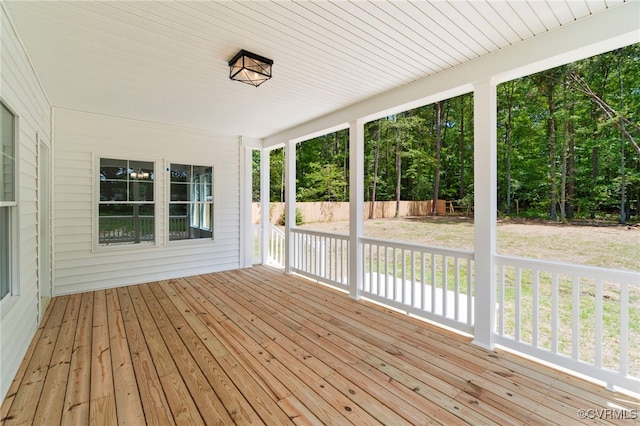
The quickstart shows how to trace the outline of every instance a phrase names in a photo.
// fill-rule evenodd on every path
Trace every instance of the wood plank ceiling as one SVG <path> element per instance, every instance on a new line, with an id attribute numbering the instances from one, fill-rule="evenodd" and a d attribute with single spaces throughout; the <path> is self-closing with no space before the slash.
<path id="1" fill-rule="evenodd" d="M 11 1 L 3 2 L 29 54 L 52 104 L 58 107 L 259 138 L 266 136 L 490 53 L 618 5 L 625 0 L 602 0 L 452 1 L 432 0 L 428 1 L 311 1 L 117 2 L 107 1 L 75 2 Z M 242 47 L 274 60 L 274 78 L 257 89 L 228 79 L 228 60 Z"/>

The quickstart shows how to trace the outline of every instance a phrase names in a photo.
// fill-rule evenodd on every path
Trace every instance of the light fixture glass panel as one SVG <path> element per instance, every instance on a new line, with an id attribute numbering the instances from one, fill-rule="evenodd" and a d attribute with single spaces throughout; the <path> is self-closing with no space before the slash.
<path id="1" fill-rule="evenodd" d="M 271 60 L 244 50 L 242 50 L 229 62 L 230 70 L 230 79 L 253 85 L 257 87 L 272 77 L 272 67 L 273 61 Z"/>

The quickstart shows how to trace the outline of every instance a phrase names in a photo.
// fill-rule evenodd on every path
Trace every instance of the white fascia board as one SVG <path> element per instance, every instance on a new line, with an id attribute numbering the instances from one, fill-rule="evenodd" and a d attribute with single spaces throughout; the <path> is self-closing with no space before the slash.
<path id="1" fill-rule="evenodd" d="M 263 147 L 268 148 L 294 140 L 301 141 L 317 135 L 327 134 L 337 128 L 346 128 L 348 123 L 354 120 L 368 121 L 391 114 L 446 99 L 472 91 L 474 82 L 491 80 L 498 83 L 538 72 L 635 43 L 640 42 L 640 1 L 632 0 L 590 17 L 582 19 L 495 52 L 390 91 L 270 136 L 263 139 Z"/>

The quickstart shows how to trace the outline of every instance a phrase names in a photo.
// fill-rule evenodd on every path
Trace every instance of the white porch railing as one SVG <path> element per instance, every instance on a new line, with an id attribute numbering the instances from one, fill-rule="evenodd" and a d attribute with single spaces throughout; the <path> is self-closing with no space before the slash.
<path id="1" fill-rule="evenodd" d="M 496 272 L 496 328 L 493 333 L 495 343 L 608 383 L 611 389 L 614 385 L 640 393 L 640 273 L 630 272 L 505 256 L 495 256 Z M 359 238 L 362 249 L 362 282 L 358 284 L 358 295 L 470 334 L 474 334 L 475 288 L 473 252 L 369 238 Z M 296 273 L 349 291 L 349 237 L 345 235 L 294 228 L 291 232 L 292 261 L 291 270 Z M 284 265 L 284 234 L 273 226 L 269 255 L 274 264 Z"/>
<path id="2" fill-rule="evenodd" d="M 272 224 L 269 224 L 269 243 L 267 249 L 266 258 L 264 262 L 279 268 L 284 268 L 285 238 L 284 232 Z M 261 224 L 253 224 L 253 260 L 254 264 L 263 262 L 264 253 L 262 253 L 262 243 L 263 229 Z"/>
<path id="3" fill-rule="evenodd" d="M 257 223 L 252 225 L 253 237 L 252 239 L 253 243 L 253 264 L 257 264 L 262 263 L 263 259 L 262 246 L 262 225 L 259 223 Z"/>
<path id="4" fill-rule="evenodd" d="M 473 294 L 474 290 L 473 277 L 473 252 L 422 245 L 368 238 L 362 238 L 363 252 L 363 281 L 360 295 L 412 314 L 435 321 L 467 333 L 473 333 Z"/>
<path id="5" fill-rule="evenodd" d="M 496 255 L 498 316 L 497 320 L 496 343 L 606 382 L 611 386 L 617 385 L 640 393 L 640 274 L 638 273 Z"/>
<path id="6" fill-rule="evenodd" d="M 293 256 L 291 268 L 294 272 L 344 289 L 348 289 L 349 264 L 348 260 L 349 246 L 349 239 L 348 235 L 321 232 L 297 228 L 292 228 L 291 233 L 293 240 Z"/>
<path id="7" fill-rule="evenodd" d="M 274 266 L 284 268 L 285 244 L 285 233 L 275 226 L 271 224 L 270 225 L 269 251 L 268 254 L 267 261 Z"/>

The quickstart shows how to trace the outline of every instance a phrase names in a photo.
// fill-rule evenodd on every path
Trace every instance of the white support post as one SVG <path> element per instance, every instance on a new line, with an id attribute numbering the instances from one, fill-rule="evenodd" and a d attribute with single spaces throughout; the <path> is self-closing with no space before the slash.
<path id="1" fill-rule="evenodd" d="M 291 273 L 294 256 L 294 247 L 291 229 L 295 228 L 296 212 L 296 143 L 292 141 L 288 141 L 285 147 L 285 219 L 285 273 Z"/>
<path id="2" fill-rule="evenodd" d="M 271 151 L 266 149 L 262 149 L 260 157 L 260 191 L 261 213 L 260 221 L 262 230 L 261 235 L 261 258 L 262 264 L 267 264 L 269 260 L 269 242 L 271 233 L 270 214 L 270 155 Z"/>
<path id="3" fill-rule="evenodd" d="M 358 299 L 363 278 L 362 257 L 362 247 L 359 240 L 363 235 L 364 203 L 364 122 L 360 120 L 349 122 L 349 162 L 350 174 L 349 186 L 350 202 L 350 225 L 349 240 L 350 244 L 349 255 L 349 296 L 354 299 Z"/>
<path id="4" fill-rule="evenodd" d="M 244 144 L 241 137 L 239 142 L 240 156 L 240 250 L 240 268 L 246 268 L 253 266 L 253 229 L 251 209 L 252 201 L 252 149 Z"/>
<path id="5" fill-rule="evenodd" d="M 474 86 L 474 220 L 475 224 L 474 245 L 475 258 L 474 327 L 474 344 L 493 350 L 494 344 L 494 334 L 496 319 L 496 280 L 494 256 L 496 252 L 497 184 L 497 156 L 496 127 L 497 123 L 496 114 L 497 107 L 496 94 L 496 84 L 490 81 L 482 81 Z"/>

